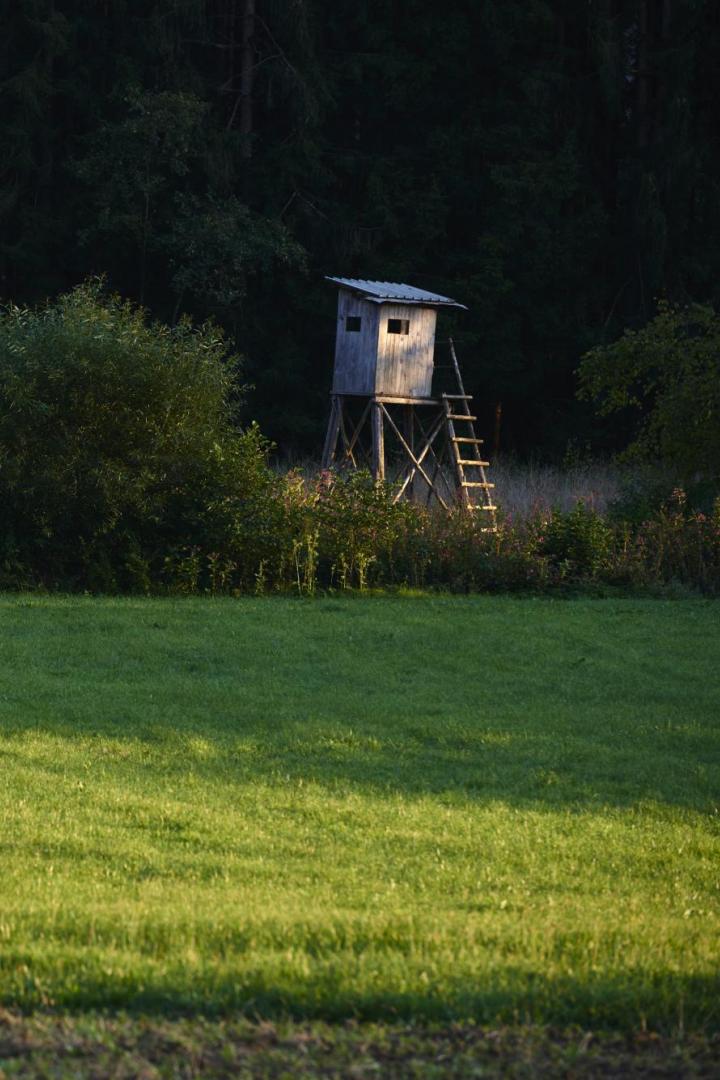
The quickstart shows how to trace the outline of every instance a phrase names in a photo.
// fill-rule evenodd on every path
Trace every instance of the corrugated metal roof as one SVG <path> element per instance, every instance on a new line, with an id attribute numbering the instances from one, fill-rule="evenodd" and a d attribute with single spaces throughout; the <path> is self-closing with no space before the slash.
<path id="1" fill-rule="evenodd" d="M 360 295 L 365 299 L 378 303 L 389 302 L 398 302 L 437 307 L 455 307 L 467 310 L 465 306 L 450 298 L 403 283 L 373 281 L 326 276 L 327 280 Z"/>

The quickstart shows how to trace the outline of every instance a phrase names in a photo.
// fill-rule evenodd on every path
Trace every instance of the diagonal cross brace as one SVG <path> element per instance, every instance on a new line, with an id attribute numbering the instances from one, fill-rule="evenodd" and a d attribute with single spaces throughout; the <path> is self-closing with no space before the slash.
<path id="1" fill-rule="evenodd" d="M 430 449 L 432 443 L 444 424 L 444 416 L 440 417 L 418 456 L 414 454 L 382 401 L 381 408 L 405 451 L 413 464 L 413 468 L 395 497 L 394 502 L 398 501 L 416 471 L 420 473 L 430 488 L 434 491 L 437 498 L 445 510 L 449 509 L 448 505 L 439 493 L 433 481 L 422 466 L 422 461 Z"/>
<path id="2" fill-rule="evenodd" d="M 347 431 L 345 425 L 342 405 L 340 405 L 340 420 L 341 432 L 345 445 L 344 456 L 352 462 L 353 466 L 357 467 L 357 463 L 353 454 L 353 450 L 358 440 L 359 435 L 369 411 L 371 402 L 368 402 L 366 405 L 359 421 L 354 428 L 351 438 L 348 440 Z"/>

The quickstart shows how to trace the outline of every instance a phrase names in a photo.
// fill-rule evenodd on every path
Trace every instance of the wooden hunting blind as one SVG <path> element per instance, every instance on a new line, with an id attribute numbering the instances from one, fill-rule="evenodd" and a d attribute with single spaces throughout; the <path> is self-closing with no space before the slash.
<path id="1" fill-rule="evenodd" d="M 465 393 L 453 343 L 449 342 L 455 393 L 433 394 L 436 317 L 441 308 L 466 308 L 453 299 L 406 284 L 328 277 L 339 289 L 331 413 L 323 456 L 323 468 L 369 464 L 376 480 L 386 478 L 386 430 L 401 465 L 396 500 L 414 491 L 414 485 L 424 480 L 428 503 L 433 496 L 446 508 L 455 496 L 469 509 L 489 511 L 488 527 L 494 528 L 494 510 L 484 469 L 488 463 L 482 460 L 469 406 L 470 396 Z M 372 431 L 370 451 L 363 436 L 369 419 Z M 416 409 L 423 406 L 423 418 Z"/>

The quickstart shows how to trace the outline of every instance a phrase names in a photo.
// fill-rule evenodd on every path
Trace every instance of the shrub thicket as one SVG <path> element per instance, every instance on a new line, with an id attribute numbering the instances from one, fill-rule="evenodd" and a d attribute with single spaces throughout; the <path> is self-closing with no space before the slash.
<path id="1" fill-rule="evenodd" d="M 676 582 L 711 593 L 720 593 L 720 502 L 709 515 L 692 510 L 681 490 L 652 512 L 632 520 L 603 516 L 581 502 L 569 512 L 540 510 L 517 522 L 502 519 L 496 534 L 459 508 L 447 513 L 393 500 L 391 487 L 375 484 L 368 474 L 321 473 L 309 480 L 298 473 L 279 474 L 268 465 L 268 444 L 255 426 L 239 431 L 233 409 L 240 392 L 237 360 L 227 355 L 225 343 L 212 325 L 194 329 L 185 321 L 173 328 L 149 323 L 142 312 L 88 284 L 38 311 L 10 308 L 0 318 L 0 585 L 117 592 L 231 593 L 405 586 L 463 591 L 534 591 L 581 586 L 645 587 Z"/>
<path id="2" fill-rule="evenodd" d="M 114 297 L 104 297 L 99 282 L 88 283 L 39 310 L 8 307 L 0 318 L 0 567 L 5 581 L 88 587 L 104 590 L 150 588 L 158 560 L 174 549 L 195 542 L 206 543 L 214 522 L 213 508 L 226 497 L 237 498 L 244 462 L 256 460 L 257 433 L 238 437 L 232 411 L 239 390 L 237 360 L 229 356 L 221 334 L 210 324 L 197 329 L 184 320 L 172 328 L 148 321 L 142 311 Z"/>
<path id="3" fill-rule="evenodd" d="M 709 306 L 678 307 L 662 301 L 655 318 L 640 330 L 626 330 L 620 339 L 609 345 L 596 347 L 586 354 L 579 369 L 581 396 L 594 399 L 602 414 L 634 412 L 637 417 L 635 436 L 625 455 L 629 460 L 661 463 L 686 484 L 702 479 L 715 486 L 720 479 L 720 316 Z"/>

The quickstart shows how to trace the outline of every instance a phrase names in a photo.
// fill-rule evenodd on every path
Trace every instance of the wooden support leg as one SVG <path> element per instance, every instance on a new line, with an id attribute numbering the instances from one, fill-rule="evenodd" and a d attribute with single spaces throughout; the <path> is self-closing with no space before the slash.
<path id="1" fill-rule="evenodd" d="M 333 395 L 332 398 L 331 410 L 321 463 L 322 470 L 330 468 L 335 458 L 338 437 L 340 426 L 340 408 L 337 396 Z"/>
<path id="2" fill-rule="evenodd" d="M 414 405 L 406 405 L 404 408 L 404 432 L 406 441 L 411 452 L 414 454 Z M 407 489 L 408 496 L 411 501 L 413 497 L 415 469 L 412 469 Z"/>
<path id="3" fill-rule="evenodd" d="M 372 425 L 373 447 L 373 457 L 372 466 L 373 476 L 376 481 L 384 481 L 385 475 L 384 433 L 383 408 L 381 402 L 373 401 L 372 406 Z"/>
<path id="4" fill-rule="evenodd" d="M 500 451 L 500 439 L 502 415 L 502 404 L 499 400 L 495 406 L 495 419 L 493 445 L 493 453 L 496 457 Z"/>

